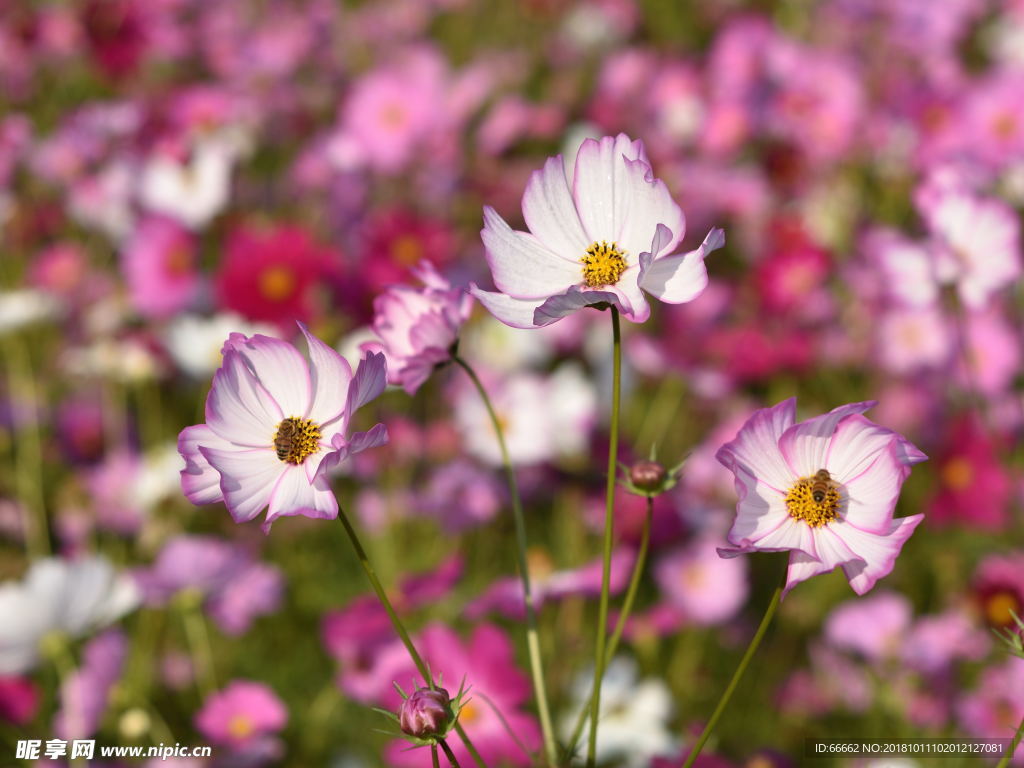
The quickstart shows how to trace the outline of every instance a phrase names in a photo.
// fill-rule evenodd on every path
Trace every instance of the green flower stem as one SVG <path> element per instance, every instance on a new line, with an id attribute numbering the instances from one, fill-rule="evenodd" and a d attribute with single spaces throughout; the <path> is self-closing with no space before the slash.
<path id="1" fill-rule="evenodd" d="M 388 615 L 393 627 L 405 646 L 409 655 L 423 679 L 427 682 L 430 689 L 435 688 L 430 670 L 416 649 L 408 633 L 393 607 L 356 533 L 343 509 L 339 509 L 339 519 L 344 527 L 359 561 L 378 598 Z M 487 768 L 485 763 L 460 724 L 456 722 L 455 729 L 478 767 Z"/>
<path id="2" fill-rule="evenodd" d="M 594 690 L 591 701 L 587 762 L 588 768 L 594 768 L 596 757 L 596 744 L 600 704 L 600 694 L 606 663 L 606 649 L 610 572 L 613 537 L 613 519 L 617 464 L 618 431 L 621 393 L 621 335 L 619 313 L 613 305 L 610 309 L 613 329 L 613 383 L 606 491 L 606 506 L 603 549 L 602 586 L 599 607 L 596 644 Z"/>
<path id="3" fill-rule="evenodd" d="M 197 594 L 185 592 L 180 600 L 182 617 L 187 639 L 196 673 L 197 686 L 204 697 L 210 697 L 217 689 L 216 675 L 211 642 L 201 607 L 201 597 Z"/>
<path id="4" fill-rule="evenodd" d="M 13 480 L 19 500 L 27 506 L 33 518 L 26 521 L 26 542 L 29 555 L 33 560 L 51 555 L 49 527 L 45 502 L 41 440 L 36 414 L 32 411 L 26 418 L 26 423 L 15 427 L 12 449 L 14 456 L 14 467 Z M 27 346 L 14 334 L 0 334 L 3 344 L 3 353 L 8 375 L 8 394 L 12 399 L 11 405 L 13 413 L 23 412 L 22 405 L 33 409 L 38 401 L 37 387 Z"/>
<path id="5" fill-rule="evenodd" d="M 542 730 L 545 756 L 549 766 L 555 766 L 557 760 L 556 743 L 550 713 L 542 664 L 536 613 L 531 588 L 526 556 L 527 538 L 524 516 L 516 479 L 501 424 L 493 405 L 480 379 L 468 363 L 457 355 L 453 355 L 453 361 L 465 371 L 475 386 L 487 410 L 497 437 L 512 501 L 517 544 L 516 550 L 519 572 L 523 591 L 527 628 L 527 643 L 533 683 Z"/>
<path id="6" fill-rule="evenodd" d="M 1023 718 L 1006 753 L 1001 759 L 995 768 L 1007 768 L 1012 758 L 1024 735 L 1024 720 Z"/>
<path id="7" fill-rule="evenodd" d="M 628 588 L 618 620 L 609 641 L 605 656 L 605 666 L 609 664 L 616 651 L 632 608 L 645 567 L 649 546 L 653 509 L 653 497 L 647 497 L 647 509 L 642 530 L 640 545 Z M 580 738 L 589 710 L 590 697 L 588 697 L 588 706 L 581 710 L 567 748 L 567 753 L 572 754 Z"/>
<path id="8" fill-rule="evenodd" d="M 431 749 L 432 765 L 433 768 L 440 768 L 440 765 L 436 745 L 431 745 Z"/>
<path id="9" fill-rule="evenodd" d="M 783 587 L 779 586 L 775 591 L 758 628 L 719 702 L 682 768 L 690 768 L 699 755 L 730 700 L 738 684 L 755 653 L 780 603 Z"/>
<path id="10" fill-rule="evenodd" d="M 452 768 L 461 768 L 461 767 L 456 757 L 448 745 L 445 739 L 440 739 L 439 743 L 447 758 Z"/>

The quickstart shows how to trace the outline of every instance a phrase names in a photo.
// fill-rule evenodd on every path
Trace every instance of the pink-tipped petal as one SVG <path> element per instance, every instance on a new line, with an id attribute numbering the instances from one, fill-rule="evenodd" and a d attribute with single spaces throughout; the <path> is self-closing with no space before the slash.
<path id="1" fill-rule="evenodd" d="M 277 426 L 283 416 L 276 402 L 260 383 L 246 364 L 243 357 L 231 348 L 224 351 L 223 364 L 214 375 L 212 385 L 206 403 L 206 422 L 219 437 L 234 444 L 251 447 L 268 447 L 272 445 Z"/>
<path id="2" fill-rule="evenodd" d="M 787 572 L 787 580 L 782 594 L 784 598 L 794 586 L 815 576 L 833 569 L 834 565 L 830 567 L 826 564 L 799 551 L 793 551 L 790 556 Z"/>
<path id="3" fill-rule="evenodd" d="M 185 462 L 185 468 L 181 470 L 181 483 L 183 492 L 190 502 L 196 505 L 215 503 L 224 500 L 220 487 L 220 475 L 209 463 L 199 449 L 200 444 L 227 450 L 231 448 L 232 444 L 222 439 L 205 424 L 201 424 L 184 428 L 179 435 L 178 450 Z"/>
<path id="4" fill-rule="evenodd" d="M 609 289 L 621 298 L 620 308 L 625 318 L 634 323 L 643 323 L 650 317 L 650 307 L 643 292 L 638 285 L 639 266 L 631 266 L 625 271 L 617 284 Z"/>
<path id="5" fill-rule="evenodd" d="M 583 142 L 578 152 L 574 170 L 573 197 L 589 242 L 602 241 L 614 242 L 623 229 L 629 210 L 630 185 L 627 180 L 627 160 L 639 160 L 643 155 L 642 143 L 632 142 L 621 133 L 617 138 L 605 137 L 599 140 L 588 139 Z"/>
<path id="6" fill-rule="evenodd" d="M 862 413 L 877 404 L 874 400 L 840 406 L 826 414 L 807 420 L 788 429 L 779 440 L 779 447 L 793 473 L 800 477 L 808 477 L 814 475 L 819 469 L 826 468 L 826 458 L 833 436 L 840 421 L 849 415 Z"/>
<path id="7" fill-rule="evenodd" d="M 367 357 L 361 360 L 349 386 L 345 412 L 345 425 L 349 424 L 353 413 L 359 408 L 377 397 L 384 391 L 387 381 L 387 369 L 384 355 L 379 353 L 370 353 Z"/>
<path id="8" fill-rule="evenodd" d="M 225 450 L 200 445 L 200 451 L 221 476 L 220 485 L 225 504 L 235 522 L 246 522 L 256 517 L 267 505 L 276 484 L 287 465 L 278 460 L 273 451 L 265 449 L 243 450 Z"/>
<path id="9" fill-rule="evenodd" d="M 582 264 L 577 260 L 570 260 L 549 250 L 530 234 L 513 231 L 503 219 L 490 207 L 485 207 L 484 212 L 485 225 L 481 235 L 494 282 L 499 290 L 511 296 L 524 299 L 543 298 L 565 290 L 582 279 Z M 580 252 L 579 259 L 585 253 Z"/>
<path id="10" fill-rule="evenodd" d="M 617 292 L 584 290 L 574 286 L 564 293 L 551 297 L 542 303 L 536 310 L 533 317 L 534 327 L 542 327 L 553 323 L 574 312 L 587 307 L 604 303 L 614 306 L 624 314 L 632 314 L 633 309 L 626 299 Z"/>
<path id="11" fill-rule="evenodd" d="M 924 517 L 923 513 L 893 520 L 886 534 L 880 535 L 864 531 L 853 525 L 844 522 L 832 525 L 833 530 L 862 561 L 850 563 L 843 566 L 843 570 L 855 592 L 862 595 L 868 592 L 877 581 L 890 573 L 904 544 Z"/>
<path id="12" fill-rule="evenodd" d="M 346 390 L 353 376 L 350 364 L 335 350 L 310 333 L 304 323 L 298 324 L 307 342 L 310 359 L 309 369 L 311 378 L 312 398 L 306 417 L 319 425 L 327 424 L 342 414 L 345 407 L 345 399 L 338 394 Z"/>
<path id="13" fill-rule="evenodd" d="M 619 246 L 626 251 L 630 263 L 637 264 L 641 253 L 649 248 L 659 226 L 667 228 L 671 234 L 667 241 L 663 241 L 660 248 L 652 253 L 655 258 L 675 248 L 685 234 L 685 218 L 681 209 L 675 204 L 664 182 L 654 177 L 649 165 L 639 160 L 626 160 L 624 178 L 628 200 L 628 213 L 615 239 Z"/>
<path id="14" fill-rule="evenodd" d="M 348 451 L 349 455 L 354 455 L 365 450 L 383 445 L 388 442 L 388 434 L 385 424 L 379 423 L 367 431 L 353 433 L 348 441 Z"/>
<path id="15" fill-rule="evenodd" d="M 837 482 L 845 484 L 852 482 L 872 465 L 881 453 L 890 450 L 894 443 L 904 441 L 891 430 L 879 426 L 860 414 L 855 414 L 844 419 L 837 425 L 824 459 L 823 467 L 827 468 Z"/>
<path id="16" fill-rule="evenodd" d="M 720 229 L 712 229 L 699 248 L 684 254 L 668 256 L 652 260 L 647 268 L 642 270 L 639 281 L 640 287 L 663 302 L 674 304 L 689 302 L 702 293 L 708 283 L 708 276 L 704 260 L 709 253 L 725 245 L 724 232 Z"/>
<path id="17" fill-rule="evenodd" d="M 335 496 L 325 478 L 319 478 L 311 485 L 302 469 L 296 466 L 289 466 L 282 476 L 274 489 L 269 502 L 269 509 L 266 521 L 262 526 L 264 531 L 268 531 L 273 521 L 280 517 L 300 515 L 320 519 L 333 519 L 337 517 L 339 507 Z"/>
<path id="18" fill-rule="evenodd" d="M 901 487 L 909 471 L 909 466 L 899 462 L 894 445 L 879 453 L 873 462 L 845 485 L 845 493 L 849 499 L 842 519 L 860 529 L 878 534 L 885 534 L 890 527 Z"/>
<path id="19" fill-rule="evenodd" d="M 294 346 L 283 340 L 258 334 L 248 338 L 238 333 L 232 333 L 225 345 L 225 350 L 234 349 L 242 355 L 261 384 L 277 403 L 285 417 L 301 417 L 308 413 L 312 397 L 312 391 L 309 368 L 307 362 Z"/>
<path id="20" fill-rule="evenodd" d="M 755 412 L 739 431 L 735 439 L 722 446 L 716 454 L 718 461 L 734 472 L 741 468 L 784 495 L 797 478 L 792 471 L 779 450 L 779 440 L 784 432 L 795 423 L 796 398 L 791 398 L 769 409 L 762 409 Z"/>
<path id="21" fill-rule="evenodd" d="M 567 259 L 578 261 L 592 242 L 587 240 L 568 185 L 561 155 L 548 159 L 541 170 L 533 172 L 524 192 L 522 208 L 525 221 L 529 229 L 546 248 Z"/>
<path id="22" fill-rule="evenodd" d="M 798 550 L 811 557 L 819 560 L 813 528 L 802 521 L 787 516 L 781 524 L 756 541 L 757 549 L 761 551 L 775 551 Z"/>
<path id="23" fill-rule="evenodd" d="M 493 316 L 503 323 L 514 328 L 529 329 L 537 327 L 534 323 L 534 315 L 536 310 L 546 299 L 523 300 L 513 298 L 502 293 L 485 291 L 471 284 L 469 291 Z"/>
<path id="24" fill-rule="evenodd" d="M 730 542 L 746 541 L 752 545 L 776 529 L 789 518 L 783 496 L 780 492 L 758 480 L 759 479 L 743 468 L 738 468 L 735 472 L 735 486 L 738 496 L 737 515 L 728 536 Z"/>

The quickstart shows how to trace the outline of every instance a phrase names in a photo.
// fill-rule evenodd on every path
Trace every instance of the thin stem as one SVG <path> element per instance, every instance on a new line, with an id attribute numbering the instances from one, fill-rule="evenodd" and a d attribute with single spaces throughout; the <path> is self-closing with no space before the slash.
<path id="1" fill-rule="evenodd" d="M 536 613 L 531 587 L 526 555 L 527 537 L 524 515 L 515 473 L 508 450 L 500 420 L 480 379 L 468 363 L 457 355 L 452 358 L 467 374 L 475 386 L 489 414 L 498 442 L 511 496 L 517 544 L 516 549 L 518 569 L 522 586 L 527 628 L 527 644 L 534 690 L 538 705 L 538 712 L 541 725 L 546 761 L 549 766 L 554 766 L 557 760 L 556 743 L 550 713 L 542 664 Z"/>
<path id="2" fill-rule="evenodd" d="M 1024 735 L 1024 720 L 1023 718 L 1008 749 L 995 768 L 1007 768 L 1012 758 Z"/>
<path id="3" fill-rule="evenodd" d="M 408 633 L 393 607 L 361 543 L 344 510 L 339 509 L 339 519 L 344 527 L 359 561 L 378 598 L 388 615 L 394 629 L 405 646 L 409 655 L 423 679 L 427 682 L 428 686 L 433 690 L 434 684 L 430 670 L 416 649 Z M 486 765 L 460 724 L 456 723 L 456 730 L 476 764 L 480 768 L 486 768 Z"/>
<path id="4" fill-rule="evenodd" d="M 734 691 L 756 651 L 775 613 L 781 598 L 783 587 L 779 586 L 775 590 L 759 626 L 729 684 L 719 701 L 717 706 L 684 764 L 682 768 L 690 768 L 700 753 L 730 700 Z"/>
<path id="5" fill-rule="evenodd" d="M 609 641 L 605 656 L 605 665 L 609 664 L 616 651 L 632 608 L 645 567 L 649 546 L 653 509 L 653 497 L 647 497 L 647 509 L 642 530 L 639 549 L 621 612 Z M 567 753 L 572 754 L 579 740 L 586 722 L 586 718 L 589 711 L 589 703 L 594 691 L 587 698 L 588 704 L 580 712 L 567 748 Z"/>
<path id="6" fill-rule="evenodd" d="M 603 552 L 602 586 L 600 599 L 596 642 L 594 691 L 591 701 L 590 726 L 588 743 L 587 766 L 591 768 L 595 765 L 597 732 L 600 707 L 600 694 L 606 663 L 606 644 L 609 597 L 610 571 L 613 537 L 613 517 L 616 480 L 619 417 L 621 394 L 621 334 L 618 308 L 610 307 L 613 333 L 613 383 L 606 491 L 606 505 Z"/>
<path id="7" fill-rule="evenodd" d="M 432 768 L 440 768 L 439 758 L 436 745 L 431 745 Z"/>
<path id="8" fill-rule="evenodd" d="M 447 743 L 445 739 L 440 739 L 439 743 L 446 756 L 447 757 L 452 768 L 461 768 L 459 763 L 456 757 Z"/>
<path id="9" fill-rule="evenodd" d="M 199 604 L 187 598 L 182 601 L 182 618 L 194 666 L 196 670 L 196 683 L 202 695 L 207 698 L 213 694 L 217 688 L 216 676 L 212 648 L 204 617 Z"/>

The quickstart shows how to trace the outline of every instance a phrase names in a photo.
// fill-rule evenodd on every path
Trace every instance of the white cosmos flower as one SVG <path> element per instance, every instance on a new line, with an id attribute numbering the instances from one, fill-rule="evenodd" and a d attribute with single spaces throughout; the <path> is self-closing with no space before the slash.
<path id="1" fill-rule="evenodd" d="M 225 339 L 233 332 L 239 332 L 247 336 L 258 334 L 272 335 L 276 332 L 273 326 L 249 322 L 237 315 L 230 313 L 220 313 L 208 318 L 195 315 L 185 315 L 174 320 L 167 329 L 164 341 L 167 350 L 177 365 L 188 374 L 198 378 L 212 374 L 222 363 L 221 349 Z"/>
<path id="2" fill-rule="evenodd" d="M 8 581 L 0 585 L 0 675 L 14 675 L 26 673 L 38 662 L 41 642 L 48 634 L 59 633 L 72 637 L 79 637 L 109 624 L 135 607 L 139 600 L 137 588 L 132 580 L 116 572 L 107 560 L 98 556 L 72 561 L 57 558 L 49 558 L 34 562 L 21 582 Z"/>
<path id="3" fill-rule="evenodd" d="M 689 302 L 702 292 L 708 280 L 703 261 L 707 254 L 725 243 L 722 229 L 711 230 L 700 247 L 686 254 L 672 254 L 685 232 L 685 216 L 671 198 L 664 183 L 654 177 L 641 142 L 620 136 L 585 140 L 579 148 L 571 179 L 567 177 L 561 155 L 548 159 L 542 169 L 533 173 L 523 196 L 522 209 L 529 232 L 515 232 L 491 207 L 484 207 L 485 226 L 481 234 L 497 292 L 484 291 L 474 286 L 470 290 L 502 323 L 521 328 L 543 327 L 585 306 L 614 305 L 629 321 L 644 322 L 650 311 L 644 292 L 670 304 Z"/>

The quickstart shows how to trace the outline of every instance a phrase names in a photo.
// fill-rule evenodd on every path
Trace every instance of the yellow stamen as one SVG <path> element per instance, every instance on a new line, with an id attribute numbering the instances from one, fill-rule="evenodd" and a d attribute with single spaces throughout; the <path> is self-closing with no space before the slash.
<path id="1" fill-rule="evenodd" d="M 393 261 L 404 266 L 411 266 L 420 261 L 423 255 L 423 249 L 421 241 L 413 235 L 406 234 L 400 236 L 394 240 L 391 246 L 391 253 Z"/>
<path id="2" fill-rule="evenodd" d="M 266 299 L 276 302 L 284 300 L 293 294 L 296 284 L 295 276 L 290 270 L 282 266 L 273 266 L 262 272 L 259 277 L 259 288 L 261 293 Z"/>
<path id="3" fill-rule="evenodd" d="M 228 732 L 236 739 L 241 740 L 246 738 L 252 734 L 254 730 L 254 726 L 250 719 L 243 715 L 237 714 L 230 718 L 228 725 Z"/>
<path id="4" fill-rule="evenodd" d="M 281 461 L 297 465 L 302 463 L 306 457 L 319 451 L 319 442 L 321 438 L 321 433 L 318 425 L 308 419 L 296 417 L 290 417 L 285 419 L 279 424 L 273 441 L 277 456 Z"/>
<path id="5" fill-rule="evenodd" d="M 790 516 L 795 519 L 804 521 L 813 528 L 821 527 L 837 519 L 840 495 L 837 489 L 830 483 L 821 502 L 815 501 L 813 496 L 815 481 L 813 477 L 799 479 L 790 489 L 785 498 L 785 502 Z"/>
<path id="6" fill-rule="evenodd" d="M 471 700 L 461 707 L 457 721 L 462 725 L 466 725 L 476 720 L 480 717 L 480 713 L 475 704 Z"/>
<path id="7" fill-rule="evenodd" d="M 615 242 L 609 243 L 602 241 L 599 243 L 595 242 L 587 249 L 586 254 L 581 260 L 583 267 L 583 282 L 588 287 L 602 287 L 616 284 L 627 267 L 625 252 L 620 250 Z"/>
<path id="8" fill-rule="evenodd" d="M 1011 611 L 1019 616 L 1021 615 L 1021 604 L 1015 595 L 1007 591 L 1000 591 L 990 596 L 985 603 L 985 610 L 986 616 L 990 623 L 996 626 L 1010 626 L 1014 623 Z"/>
<path id="9" fill-rule="evenodd" d="M 973 468 L 970 462 L 964 457 L 954 457 L 945 463 L 941 472 L 942 479 L 945 485 L 950 489 L 954 491 L 961 491 L 966 489 L 972 484 L 974 476 Z"/>

